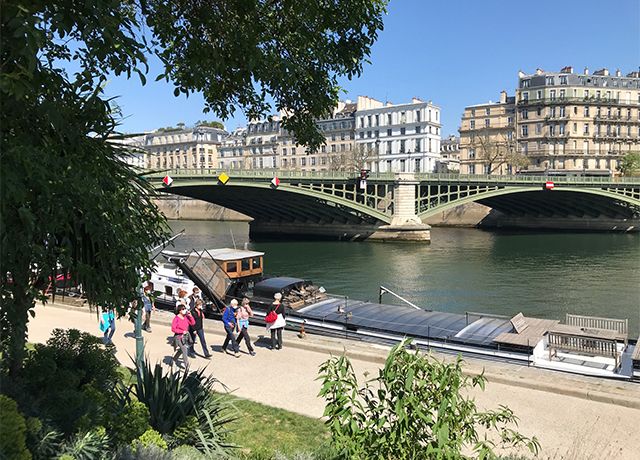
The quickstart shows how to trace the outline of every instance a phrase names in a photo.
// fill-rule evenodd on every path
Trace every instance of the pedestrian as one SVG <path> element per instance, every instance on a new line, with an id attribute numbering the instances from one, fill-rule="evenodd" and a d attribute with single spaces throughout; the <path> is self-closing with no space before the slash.
<path id="1" fill-rule="evenodd" d="M 186 306 L 189 311 L 189 306 L 187 296 L 187 291 L 180 288 L 178 288 L 178 296 L 176 300 L 176 308 L 178 308 L 182 305 Z"/>
<path id="2" fill-rule="evenodd" d="M 198 300 L 202 300 L 202 298 L 200 290 L 197 286 L 194 286 L 191 295 L 189 295 L 189 306 L 191 310 L 193 310 L 195 306 L 196 301 Z"/>
<path id="3" fill-rule="evenodd" d="M 271 350 L 282 349 L 283 344 L 282 341 L 282 331 L 286 325 L 285 315 L 284 317 L 285 308 L 281 301 L 282 297 L 282 293 L 274 293 L 274 301 L 268 312 L 275 312 L 277 316 L 275 321 L 270 323 L 266 322 L 266 328 L 267 332 L 270 332 L 271 340 Z"/>
<path id="4" fill-rule="evenodd" d="M 103 308 L 103 311 L 100 317 L 100 324 L 99 326 L 104 335 L 103 338 L 103 343 L 106 345 L 112 345 L 112 338 L 114 334 L 116 329 L 115 318 L 115 313 L 113 307 Z"/>
<path id="5" fill-rule="evenodd" d="M 203 321 L 205 317 L 202 309 L 203 303 L 202 299 L 197 299 L 193 308 L 192 313 L 195 322 L 193 326 L 190 327 L 190 331 L 197 335 L 200 343 L 203 349 L 205 359 L 210 359 L 211 355 L 208 349 L 205 338 L 203 327 Z M 192 342 L 190 350 L 193 356 L 195 357 L 194 341 Z"/>
<path id="6" fill-rule="evenodd" d="M 150 323 L 152 312 L 156 310 L 155 303 L 151 297 L 151 285 L 147 284 L 143 289 L 143 293 L 142 298 L 144 314 L 145 314 L 143 326 L 142 328 L 147 332 L 151 332 Z"/>
<path id="7" fill-rule="evenodd" d="M 176 315 L 172 322 L 171 329 L 174 334 L 173 342 L 175 353 L 172 360 L 177 364 L 177 360 L 180 355 L 182 355 L 184 364 L 185 372 L 187 372 L 189 367 L 188 351 L 190 344 L 189 326 L 195 325 L 195 321 L 193 317 L 188 311 L 186 305 L 180 305 L 180 307 L 176 309 Z"/>
<path id="8" fill-rule="evenodd" d="M 227 347 L 230 342 L 234 353 L 234 357 L 239 357 L 239 347 L 234 334 L 237 328 L 236 311 L 238 307 L 238 302 L 236 299 L 232 299 L 229 306 L 225 308 L 222 318 L 223 324 L 226 332 L 226 336 L 221 351 L 229 353 Z"/>
<path id="9" fill-rule="evenodd" d="M 249 323 L 249 318 L 253 317 L 253 313 L 249 303 L 249 298 L 243 298 L 241 306 L 238 309 L 236 313 L 236 317 L 239 329 L 239 333 L 236 340 L 239 346 L 243 337 L 245 342 L 245 343 L 251 356 L 255 356 L 256 354 L 252 345 L 248 331 Z"/>

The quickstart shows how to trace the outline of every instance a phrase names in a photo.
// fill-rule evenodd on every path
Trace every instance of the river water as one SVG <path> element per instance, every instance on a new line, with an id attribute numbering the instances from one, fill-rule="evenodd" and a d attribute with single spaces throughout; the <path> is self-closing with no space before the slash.
<path id="1" fill-rule="evenodd" d="M 309 279 L 326 288 L 329 293 L 347 296 L 354 299 L 378 301 L 378 286 L 383 285 L 418 305 L 435 310 L 463 313 L 467 311 L 512 315 L 522 311 L 527 316 L 563 320 L 566 313 L 629 319 L 631 337 L 637 337 L 640 330 L 640 234 L 492 232 L 474 229 L 433 228 L 431 245 L 393 243 L 355 242 L 249 242 L 247 222 L 169 221 L 173 231 L 185 230 L 186 234 L 175 241 L 176 249 L 233 247 L 234 240 L 237 247 L 265 252 L 265 273 L 270 275 L 291 276 Z M 383 301 L 387 303 L 400 303 L 387 293 Z"/>

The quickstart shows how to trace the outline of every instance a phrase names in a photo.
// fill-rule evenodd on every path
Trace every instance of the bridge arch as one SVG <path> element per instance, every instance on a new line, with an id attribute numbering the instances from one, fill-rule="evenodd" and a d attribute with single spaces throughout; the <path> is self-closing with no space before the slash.
<path id="1" fill-rule="evenodd" d="M 364 196 L 359 203 L 355 191 L 345 190 L 343 197 L 304 187 L 285 183 L 276 188 L 263 181 L 234 181 L 226 185 L 218 184 L 212 180 L 192 180 L 188 181 L 177 181 L 170 187 L 159 187 L 158 190 L 165 193 L 193 198 L 216 204 L 236 211 L 263 222 L 305 222 L 317 224 L 339 223 L 353 225 L 383 225 L 390 223 L 392 210 L 387 213 L 376 209 L 371 204 L 367 205 Z"/>
<path id="2" fill-rule="evenodd" d="M 542 190 L 540 186 L 502 187 L 496 186 L 483 191 L 452 199 L 447 196 L 443 197 L 433 196 L 428 202 L 418 199 L 418 215 L 422 220 L 460 205 L 476 202 L 484 205 L 508 215 L 538 217 L 588 217 L 597 218 L 602 216 L 614 219 L 626 219 L 637 218 L 640 213 L 640 200 L 632 194 L 598 188 L 563 187 L 552 190 Z"/>

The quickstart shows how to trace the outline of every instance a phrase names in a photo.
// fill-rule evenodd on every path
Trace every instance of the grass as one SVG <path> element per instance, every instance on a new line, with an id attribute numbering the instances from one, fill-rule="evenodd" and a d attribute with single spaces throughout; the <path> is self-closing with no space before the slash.
<path id="1" fill-rule="evenodd" d="M 230 441 L 239 446 L 240 453 L 249 458 L 270 458 L 277 452 L 289 455 L 301 452 L 312 452 L 317 450 L 326 443 L 329 438 L 329 432 L 322 420 L 311 418 L 284 410 L 271 407 L 262 404 L 228 395 L 229 399 L 239 412 L 239 419 L 233 422 L 229 427 L 232 431 Z"/>

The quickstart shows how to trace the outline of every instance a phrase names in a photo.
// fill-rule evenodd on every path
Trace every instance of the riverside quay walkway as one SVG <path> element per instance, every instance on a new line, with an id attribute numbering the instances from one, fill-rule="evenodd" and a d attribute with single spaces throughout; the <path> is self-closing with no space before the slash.
<path id="1" fill-rule="evenodd" d="M 640 177 L 557 177 L 518 175 L 511 176 L 395 173 L 368 173 L 366 179 L 357 173 L 272 170 L 248 170 L 174 169 L 146 175 L 160 192 L 203 200 L 237 211 L 253 218 L 250 227 L 251 237 L 308 237 L 353 240 L 379 240 L 430 241 L 429 226 L 423 223 L 423 219 L 463 204 L 476 202 L 500 212 L 505 221 L 523 219 L 540 228 L 558 228 L 560 223 L 582 221 L 582 228 L 610 231 L 640 231 Z"/>

